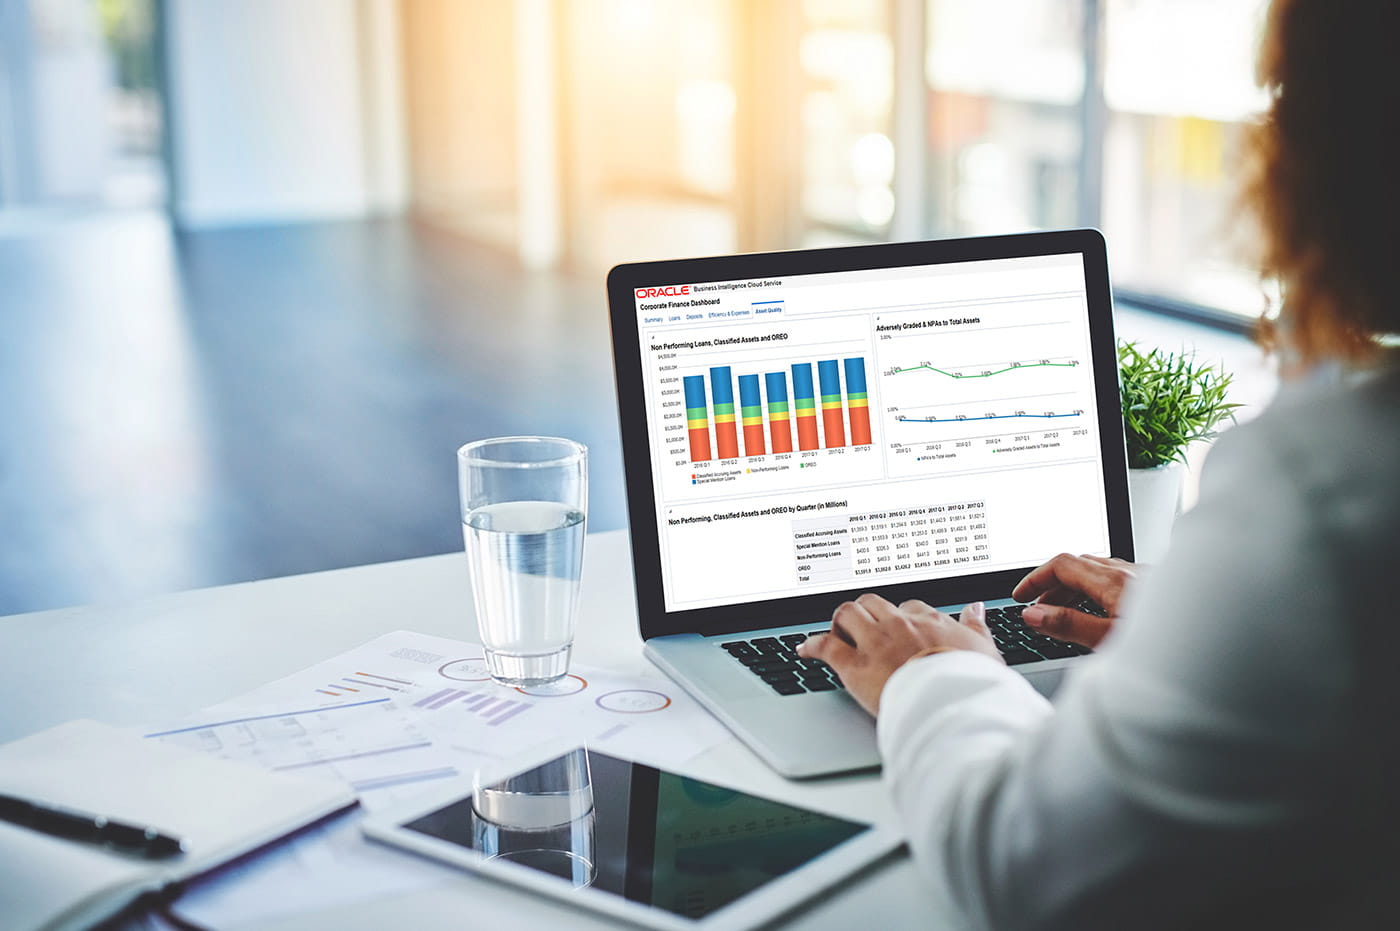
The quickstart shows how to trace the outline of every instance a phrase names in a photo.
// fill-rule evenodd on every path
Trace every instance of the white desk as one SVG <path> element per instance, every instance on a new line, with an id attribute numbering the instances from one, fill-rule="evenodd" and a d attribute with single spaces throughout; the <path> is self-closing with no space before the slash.
<path id="1" fill-rule="evenodd" d="M 180 593 L 128 605 L 66 609 L 0 618 L 0 742 L 77 717 L 91 717 L 121 726 L 157 722 L 235 696 L 398 628 L 473 640 L 476 631 L 464 556 L 447 555 Z M 308 916 L 287 916 L 276 928 L 464 928 L 500 918 L 519 928 L 609 928 L 611 923 L 465 873 L 428 890 Z M 619 531 L 588 536 L 575 660 L 580 663 L 626 673 L 647 668 L 639 640 L 626 533 Z M 870 775 L 797 783 L 778 776 L 733 738 L 681 767 L 688 775 L 728 783 L 838 815 L 886 822 L 893 818 L 878 779 Z M 937 907 L 923 891 L 908 856 L 901 855 L 852 880 L 848 886 L 791 917 L 783 926 L 802 929 L 929 928 Z"/>

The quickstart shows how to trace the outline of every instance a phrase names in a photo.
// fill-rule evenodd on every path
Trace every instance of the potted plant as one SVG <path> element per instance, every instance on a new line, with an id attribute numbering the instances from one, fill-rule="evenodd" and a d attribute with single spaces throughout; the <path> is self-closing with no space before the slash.
<path id="1" fill-rule="evenodd" d="M 1214 439 L 1221 423 L 1234 420 L 1234 412 L 1240 405 L 1225 400 L 1233 377 L 1218 366 L 1198 363 L 1193 352 L 1170 353 L 1159 349 L 1143 350 L 1136 342 L 1120 341 L 1118 349 L 1121 401 L 1125 429 L 1131 511 L 1136 559 L 1145 562 L 1156 561 L 1165 551 L 1179 506 L 1188 446 L 1197 441 Z"/>

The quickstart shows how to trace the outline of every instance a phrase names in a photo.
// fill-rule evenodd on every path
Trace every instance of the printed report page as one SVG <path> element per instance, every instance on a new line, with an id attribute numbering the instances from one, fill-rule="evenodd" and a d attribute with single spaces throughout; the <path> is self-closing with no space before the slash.
<path id="1" fill-rule="evenodd" d="M 666 608 L 673 611 L 1032 566 L 1061 550 L 1108 555 L 1108 532 L 1082 258 L 1072 254 L 917 267 L 643 288 L 636 293 Z"/>

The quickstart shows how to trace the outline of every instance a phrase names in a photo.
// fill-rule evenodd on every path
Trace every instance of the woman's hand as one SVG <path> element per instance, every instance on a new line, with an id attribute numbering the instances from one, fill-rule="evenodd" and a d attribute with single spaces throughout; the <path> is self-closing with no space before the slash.
<path id="1" fill-rule="evenodd" d="M 1135 577 L 1135 566 L 1121 559 L 1061 554 L 1030 573 L 1017 585 L 1012 594 L 1017 601 L 1039 600 L 1024 610 L 1023 618 L 1028 626 L 1052 637 L 1095 648 L 1106 635 L 1117 618 L 1124 590 Z M 1106 609 L 1109 617 L 1100 617 L 1071 607 L 1087 597 Z"/>
<path id="2" fill-rule="evenodd" d="M 883 690 L 893 672 L 913 657 L 958 649 L 979 651 L 1001 662 L 1001 657 L 985 624 L 985 608 L 980 602 L 969 605 L 961 614 L 962 623 L 918 600 L 906 601 L 897 607 L 877 595 L 867 593 L 838 607 L 834 612 L 831 633 L 810 637 L 797 648 L 800 656 L 822 660 L 833 668 L 851 695 L 872 715 L 877 714 Z"/>

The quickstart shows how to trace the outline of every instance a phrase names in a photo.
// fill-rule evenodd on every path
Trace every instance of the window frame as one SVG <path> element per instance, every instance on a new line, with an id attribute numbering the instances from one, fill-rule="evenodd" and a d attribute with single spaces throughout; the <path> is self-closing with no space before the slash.
<path id="1" fill-rule="evenodd" d="M 928 153 L 926 86 L 922 62 L 927 51 L 926 0 L 890 0 L 895 55 L 893 137 L 896 144 L 895 192 L 897 209 L 889 230 L 892 239 L 927 237 L 933 228 L 929 195 L 919 166 L 926 164 Z M 1079 105 L 1080 154 L 1078 167 L 1077 222 L 1082 227 L 1101 228 L 1105 142 L 1110 115 L 1105 92 L 1105 16 L 1107 0 L 1081 0 L 1083 19 L 1081 52 L 1083 56 L 1085 80 Z M 1252 334 L 1257 320 L 1251 316 L 1150 291 L 1114 287 L 1114 299 L 1154 313 L 1237 334 Z"/>

